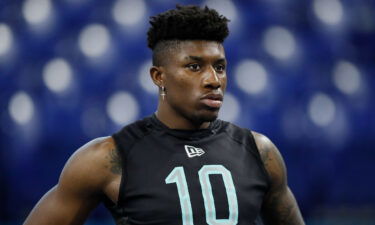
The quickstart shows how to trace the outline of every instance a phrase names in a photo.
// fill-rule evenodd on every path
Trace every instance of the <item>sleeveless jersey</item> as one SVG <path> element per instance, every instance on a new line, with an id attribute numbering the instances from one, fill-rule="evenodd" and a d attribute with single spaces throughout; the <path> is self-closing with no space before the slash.
<path id="1" fill-rule="evenodd" d="M 249 130 L 238 127 L 228 122 L 217 120 L 211 122 L 208 129 L 192 130 L 182 130 L 170 129 L 160 122 L 154 115 L 126 126 L 112 136 L 114 139 L 122 161 L 122 174 L 118 200 L 116 204 L 107 199 L 103 202 L 111 212 L 117 224 L 136 225 L 140 224 L 155 225 L 220 225 L 253 225 L 258 218 L 264 197 L 269 187 L 269 179 L 262 162 L 252 134 Z"/>

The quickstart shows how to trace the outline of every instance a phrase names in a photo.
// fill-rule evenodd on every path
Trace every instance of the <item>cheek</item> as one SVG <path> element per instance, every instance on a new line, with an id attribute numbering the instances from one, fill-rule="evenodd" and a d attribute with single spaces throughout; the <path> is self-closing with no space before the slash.
<path id="1" fill-rule="evenodd" d="M 180 94 L 184 100 L 190 100 L 195 99 L 198 94 L 198 90 L 197 84 L 192 82 L 189 80 L 181 79 L 180 86 Z"/>
<path id="2" fill-rule="evenodd" d="M 171 91 L 172 89 L 174 93 L 172 94 L 183 95 L 187 97 L 187 93 L 190 93 L 194 88 L 194 82 L 192 82 L 192 78 L 187 75 L 182 73 L 178 73 L 178 72 L 174 74 L 176 75 L 171 76 L 170 82 L 169 83 L 169 87 Z"/>
<path id="3" fill-rule="evenodd" d="M 169 87 L 170 100 L 176 104 L 191 105 L 191 103 L 195 101 L 199 96 L 199 86 L 198 82 L 192 82 L 195 81 L 191 79 L 191 77 L 184 75 L 177 76 L 170 80 Z"/>
<path id="4" fill-rule="evenodd" d="M 172 81 L 171 79 L 170 86 L 170 90 L 173 90 L 174 93 L 172 94 L 179 94 L 184 91 L 187 91 L 185 90 L 189 85 L 186 79 L 180 76 L 176 76 Z"/>

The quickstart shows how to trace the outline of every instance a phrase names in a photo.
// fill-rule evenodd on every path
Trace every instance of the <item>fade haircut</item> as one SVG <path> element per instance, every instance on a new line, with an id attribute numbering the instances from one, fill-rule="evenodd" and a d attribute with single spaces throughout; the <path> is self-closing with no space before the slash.
<path id="1" fill-rule="evenodd" d="M 157 15 L 150 18 L 150 22 L 151 26 L 147 33 L 148 39 L 148 46 L 153 52 L 152 60 L 154 66 L 160 66 L 164 57 L 166 52 L 173 50 L 178 48 L 180 42 L 186 40 L 198 40 L 215 41 L 222 44 L 229 33 L 227 22 L 228 24 L 229 21 L 226 17 L 219 15 L 217 11 L 206 6 L 203 9 L 193 5 L 185 6 L 177 5 L 176 8 Z"/>

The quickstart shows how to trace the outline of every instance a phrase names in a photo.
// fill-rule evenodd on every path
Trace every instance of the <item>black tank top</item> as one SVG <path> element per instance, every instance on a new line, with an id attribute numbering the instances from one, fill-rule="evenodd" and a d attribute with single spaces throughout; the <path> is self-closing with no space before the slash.
<path id="1" fill-rule="evenodd" d="M 182 225 L 232 225 L 236 224 L 245 225 L 254 224 L 259 214 L 264 197 L 269 187 L 269 179 L 262 162 L 252 134 L 249 130 L 238 127 L 225 121 L 217 120 L 210 123 L 209 129 L 191 130 L 182 130 L 170 129 L 160 122 L 154 115 L 126 126 L 113 136 L 123 164 L 122 173 L 118 202 L 114 204 L 108 198 L 103 202 L 111 212 L 117 224 Z"/>

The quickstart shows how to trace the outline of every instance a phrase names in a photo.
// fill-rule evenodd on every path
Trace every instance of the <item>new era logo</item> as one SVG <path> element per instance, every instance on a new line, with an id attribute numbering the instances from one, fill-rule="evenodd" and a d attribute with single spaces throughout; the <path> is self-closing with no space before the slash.
<path id="1" fill-rule="evenodd" d="M 204 154 L 205 152 L 204 153 L 203 149 L 194 147 L 195 146 L 185 145 L 185 149 L 188 156 L 190 158 L 197 156 L 200 156 Z"/>

